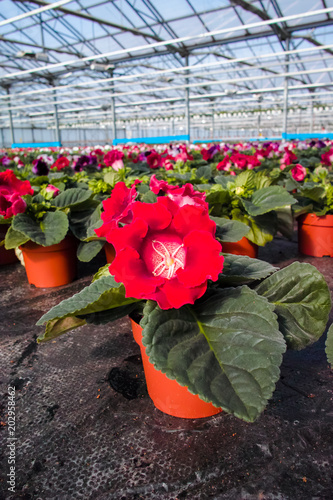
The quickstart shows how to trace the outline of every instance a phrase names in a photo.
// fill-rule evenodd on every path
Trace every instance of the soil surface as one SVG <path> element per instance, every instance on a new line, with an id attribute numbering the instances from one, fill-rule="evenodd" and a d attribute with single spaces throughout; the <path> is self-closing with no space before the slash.
<path id="1" fill-rule="evenodd" d="M 210 418 L 190 420 L 168 416 L 155 409 L 147 393 L 138 345 L 133 340 L 128 318 L 105 326 L 86 326 L 46 344 L 37 345 L 36 338 L 44 329 L 35 326 L 36 321 L 52 306 L 82 289 L 90 280 L 93 273 L 104 263 L 103 256 L 98 256 L 92 263 L 78 268 L 79 279 L 67 286 L 50 289 L 39 289 L 27 284 L 24 268 L 17 264 L 0 267 L 0 436 L 1 444 L 0 471 L 0 499 L 73 500 L 79 499 L 118 500 L 156 499 L 171 500 L 333 500 L 333 373 L 328 365 L 324 351 L 325 336 L 312 346 L 300 352 L 288 351 L 284 358 L 281 379 L 267 408 L 255 423 L 249 424 L 223 413 Z M 311 258 L 298 256 L 296 242 L 278 238 L 261 250 L 258 257 L 282 268 L 295 260 L 311 263 L 323 273 L 333 292 L 333 260 L 329 258 Z M 15 493 L 8 492 L 9 468 L 8 459 L 10 452 L 7 406 L 11 386 L 15 387 L 15 448 L 16 460 Z"/>

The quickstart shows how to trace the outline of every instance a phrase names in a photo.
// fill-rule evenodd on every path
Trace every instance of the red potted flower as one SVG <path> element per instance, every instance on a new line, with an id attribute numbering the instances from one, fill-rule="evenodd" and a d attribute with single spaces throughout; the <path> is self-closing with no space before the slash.
<path id="1" fill-rule="evenodd" d="M 47 341 L 85 323 L 104 324 L 127 315 L 132 318 L 134 336 L 140 347 L 150 396 L 156 407 L 169 414 L 185 418 L 197 418 L 219 413 L 221 409 L 247 421 L 254 421 L 267 405 L 279 376 L 279 369 L 286 346 L 299 349 L 318 339 L 325 329 L 331 306 L 329 289 L 322 275 L 312 265 L 295 263 L 281 271 L 264 262 L 244 256 L 223 254 L 223 246 L 217 238 L 217 223 L 211 219 L 203 195 L 186 186 L 172 190 L 171 197 L 162 185 L 158 197 L 152 191 L 146 192 L 146 203 L 133 198 L 126 213 L 116 213 L 112 198 L 105 210 L 103 225 L 107 240 L 113 243 L 116 253 L 113 263 L 101 269 L 87 288 L 52 308 L 39 320 L 38 325 L 47 324 L 45 333 L 39 337 L 39 342 Z M 122 185 L 121 189 L 125 197 L 134 192 Z M 227 233 L 233 229 L 230 225 L 219 228 Z M 321 315 L 316 314 L 320 303 Z"/>

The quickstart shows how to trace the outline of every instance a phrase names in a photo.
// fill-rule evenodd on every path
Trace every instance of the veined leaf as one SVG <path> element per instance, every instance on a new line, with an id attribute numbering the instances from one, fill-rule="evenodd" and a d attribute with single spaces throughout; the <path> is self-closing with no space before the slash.
<path id="1" fill-rule="evenodd" d="M 234 286 L 251 282 L 257 280 L 265 278 L 277 270 L 277 268 L 266 262 L 246 256 L 229 254 L 225 254 L 224 259 L 223 270 L 218 279 L 218 283 L 229 286 Z"/>
<path id="2" fill-rule="evenodd" d="M 242 199 L 242 203 L 247 212 L 252 216 L 256 216 L 261 215 L 274 210 L 296 203 L 296 200 L 281 186 L 274 185 L 276 186 L 271 186 L 262 188 L 254 192 L 250 200 Z"/>
<path id="3" fill-rule="evenodd" d="M 28 241 L 29 241 L 29 237 L 28 237 L 24 234 L 18 231 L 15 231 L 12 226 L 10 226 L 7 232 L 5 237 L 4 244 L 6 249 L 12 249 L 16 248 L 21 245 L 22 245 Z"/>
<path id="4" fill-rule="evenodd" d="M 53 201 L 54 205 L 58 208 L 72 207 L 80 204 L 86 201 L 91 197 L 93 193 L 89 189 L 73 188 L 69 188 L 58 195 Z"/>
<path id="5" fill-rule="evenodd" d="M 103 247 L 105 243 L 105 241 L 101 240 L 94 240 L 96 241 L 84 242 L 80 242 L 80 243 L 77 250 L 77 256 L 80 261 L 85 262 L 90 262 L 100 251 Z"/>
<path id="6" fill-rule="evenodd" d="M 237 220 L 232 220 L 224 218 L 209 216 L 216 224 L 216 237 L 223 242 L 224 241 L 233 242 L 237 242 L 249 232 L 249 226 Z"/>
<path id="7" fill-rule="evenodd" d="M 56 212 L 47 212 L 40 221 L 32 219 L 29 215 L 24 213 L 16 215 L 13 220 L 12 226 L 14 230 L 24 234 L 27 238 L 40 245 L 45 246 L 50 246 L 61 242 L 65 237 L 68 231 L 68 219 L 66 214 L 60 210 Z"/>
<path id="8" fill-rule="evenodd" d="M 58 337 L 70 331 L 86 324 L 85 320 L 74 317 L 68 317 L 60 319 L 55 319 L 48 322 L 45 330 L 44 334 L 37 338 L 37 342 L 40 343 L 45 342 Z"/>
<path id="9" fill-rule="evenodd" d="M 143 328 L 143 342 L 151 362 L 171 379 L 176 379 L 180 384 L 188 387 L 189 391 L 246 421 L 254 421 L 265 407 L 279 377 L 279 367 L 282 361 L 282 355 L 285 350 L 285 343 L 282 335 L 279 331 L 276 316 L 273 312 L 273 308 L 266 299 L 257 295 L 254 291 L 245 286 L 234 289 L 224 289 L 197 306 L 184 306 L 179 309 L 162 310 L 153 302 L 148 302 L 144 310 L 144 316 L 140 323 Z"/>
<path id="10" fill-rule="evenodd" d="M 257 293 L 267 298 L 275 307 L 275 311 L 278 316 L 280 330 L 283 334 L 289 347 L 296 349 L 300 349 L 317 340 L 325 330 L 331 306 L 331 300 L 329 288 L 322 274 L 311 264 L 295 262 L 289 266 L 278 271 L 266 279 L 256 287 Z"/>
<path id="11" fill-rule="evenodd" d="M 62 301 L 61 303 L 55 306 L 40 318 L 37 324 L 41 325 L 48 321 L 56 319 L 63 318 L 70 316 L 78 316 L 97 312 L 118 307 L 138 301 L 138 299 L 128 298 L 125 297 L 125 289 L 123 285 L 115 281 L 113 276 L 104 276 L 95 281 L 78 293 L 71 297 Z"/>

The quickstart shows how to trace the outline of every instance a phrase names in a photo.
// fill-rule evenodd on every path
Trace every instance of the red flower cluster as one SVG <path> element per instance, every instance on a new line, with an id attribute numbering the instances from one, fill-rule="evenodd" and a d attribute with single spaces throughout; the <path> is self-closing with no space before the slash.
<path id="1" fill-rule="evenodd" d="M 111 150 L 104 156 L 104 162 L 107 167 L 112 167 L 113 164 L 118 161 L 123 159 L 124 155 L 124 153 L 115 149 Z"/>
<path id="2" fill-rule="evenodd" d="M 220 244 L 215 238 L 216 225 L 209 217 L 207 208 L 198 204 L 182 204 L 172 200 L 169 196 L 160 197 L 156 203 L 150 204 L 139 202 L 133 202 L 133 188 L 127 189 L 124 185 L 117 189 L 115 197 L 116 186 L 108 202 L 104 202 L 103 226 L 96 233 L 105 235 L 107 240 L 113 244 L 116 250 L 116 257 L 110 267 L 110 273 L 114 276 L 116 281 L 124 284 L 127 297 L 155 300 L 162 309 L 177 308 L 189 303 L 193 303 L 205 293 L 208 279 L 216 281 L 223 267 L 223 258 L 220 254 L 222 249 Z M 130 214 L 131 222 L 123 227 L 118 227 L 118 222 L 124 222 Z M 122 207 L 116 214 L 116 207 Z M 120 200 L 121 192 L 125 198 Z"/>
<path id="3" fill-rule="evenodd" d="M 230 156 L 226 156 L 222 161 L 217 164 L 216 169 L 222 171 L 230 171 L 230 175 L 235 175 L 235 173 L 230 170 L 233 164 L 236 168 L 243 169 L 252 169 L 256 166 L 260 166 L 262 164 L 256 156 L 239 153 L 235 153 Z"/>
<path id="4" fill-rule="evenodd" d="M 333 162 L 333 148 L 332 148 L 327 152 L 322 154 L 321 156 L 322 162 L 324 165 L 331 166 Z"/>
<path id="5" fill-rule="evenodd" d="M 26 207 L 26 203 L 22 196 L 34 193 L 29 181 L 22 181 L 17 178 L 12 170 L 7 169 L 6 171 L 0 174 L 0 214 L 6 219 L 25 211 Z"/>

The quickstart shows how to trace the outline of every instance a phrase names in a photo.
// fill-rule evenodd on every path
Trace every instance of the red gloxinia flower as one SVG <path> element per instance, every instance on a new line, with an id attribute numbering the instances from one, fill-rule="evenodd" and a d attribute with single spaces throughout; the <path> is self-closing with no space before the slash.
<path id="1" fill-rule="evenodd" d="M 17 178 L 12 170 L 8 169 L 0 174 L 0 214 L 6 219 L 25 211 L 26 203 L 22 198 L 22 196 L 34 193 L 29 181 L 22 181 Z"/>
<path id="2" fill-rule="evenodd" d="M 69 159 L 66 157 L 63 156 L 59 158 L 52 164 L 51 169 L 55 168 L 59 171 L 66 167 L 68 167 L 70 163 Z"/>
<path id="3" fill-rule="evenodd" d="M 232 165 L 230 159 L 229 155 L 225 156 L 223 160 L 217 164 L 216 169 L 220 171 L 228 171 L 230 170 Z"/>
<path id="4" fill-rule="evenodd" d="M 331 148 L 328 152 L 324 153 L 321 155 L 322 163 L 325 165 L 330 166 L 333 162 L 333 148 Z"/>
<path id="5" fill-rule="evenodd" d="M 104 223 L 101 227 L 95 230 L 96 235 L 99 237 L 107 237 L 110 230 L 117 228 L 120 222 L 127 223 L 132 220 L 132 206 L 137 193 L 134 184 L 131 188 L 127 188 L 124 182 L 118 182 L 115 186 L 109 198 L 103 201 L 103 205 L 104 211 L 101 216 Z"/>
<path id="6" fill-rule="evenodd" d="M 153 169 L 156 169 L 162 166 L 163 161 L 162 156 L 155 151 L 156 150 L 152 150 L 150 154 L 146 157 L 146 161 L 147 161 L 149 167 Z"/>
<path id="7" fill-rule="evenodd" d="M 108 236 L 116 250 L 116 257 L 109 269 L 116 281 L 124 284 L 127 297 L 155 300 L 162 309 L 179 308 L 186 304 L 192 304 L 206 292 L 208 279 L 216 281 L 223 267 L 223 258 L 220 254 L 222 249 L 220 244 L 214 237 L 217 225 L 209 218 L 207 211 L 203 207 L 190 205 L 179 206 L 167 197 L 160 197 L 156 203 L 152 204 L 137 202 L 132 205 L 133 219 L 129 225 L 110 231 Z"/>

